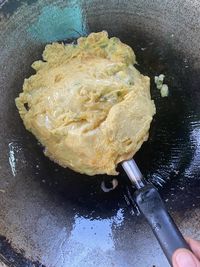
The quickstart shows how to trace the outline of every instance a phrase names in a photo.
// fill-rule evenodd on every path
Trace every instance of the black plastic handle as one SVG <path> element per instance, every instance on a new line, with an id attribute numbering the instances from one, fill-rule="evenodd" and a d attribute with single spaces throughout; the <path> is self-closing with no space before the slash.
<path id="1" fill-rule="evenodd" d="M 172 256 L 176 249 L 181 248 L 185 248 L 190 250 L 190 249 L 184 238 L 171 217 L 168 212 L 163 201 L 160 196 L 156 188 L 152 185 L 146 185 L 146 186 L 138 190 L 134 193 L 134 198 L 137 205 L 141 212 L 147 220 L 153 231 L 160 245 L 170 264 L 172 265 Z"/>

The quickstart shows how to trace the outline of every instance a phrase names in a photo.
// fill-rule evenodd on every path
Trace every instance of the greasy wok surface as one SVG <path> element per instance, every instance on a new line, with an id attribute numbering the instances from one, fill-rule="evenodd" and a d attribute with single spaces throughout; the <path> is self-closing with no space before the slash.
<path id="1" fill-rule="evenodd" d="M 200 4 L 196 1 L 191 2 L 179 1 L 107 1 L 72 1 L 31 0 L 27 1 L 6 1 L 1 3 L 0 56 L 0 120 L 1 126 L 0 149 L 0 260 L 11 266 L 51 266 L 56 267 L 73 266 L 115 266 L 119 267 L 142 266 L 169 266 L 149 228 L 142 218 L 137 216 L 137 210 L 129 204 L 126 193 L 127 178 L 120 168 L 119 186 L 115 191 L 106 194 L 100 189 L 101 180 L 112 179 L 112 177 L 102 176 L 89 177 L 75 173 L 68 169 L 64 169 L 53 163 L 43 155 L 42 150 L 33 136 L 25 130 L 14 103 L 14 99 L 21 90 L 24 78 L 32 73 L 30 66 L 33 61 L 39 58 L 46 43 L 56 40 L 73 40 L 88 32 L 106 30 L 112 35 L 120 38 L 134 49 L 138 62 L 138 69 L 152 78 L 151 92 L 157 107 L 157 113 L 152 124 L 149 140 L 136 155 L 135 159 L 146 177 L 157 185 L 170 211 L 184 234 L 199 238 L 200 212 L 200 172 L 199 168 L 200 152 L 200 53 L 200 31 L 199 26 Z M 170 94 L 168 98 L 161 98 L 153 83 L 153 77 L 161 73 L 166 74 L 166 81 L 169 86 Z"/>

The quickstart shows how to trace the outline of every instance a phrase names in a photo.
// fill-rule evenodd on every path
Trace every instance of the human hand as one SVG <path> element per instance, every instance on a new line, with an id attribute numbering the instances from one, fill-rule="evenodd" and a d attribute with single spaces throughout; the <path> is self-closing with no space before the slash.
<path id="1" fill-rule="evenodd" d="M 200 267 L 200 242 L 198 241 L 196 241 L 190 238 L 185 239 L 188 243 L 191 249 L 191 251 L 190 251 L 186 249 L 177 249 L 173 255 L 172 259 L 173 267 Z"/>

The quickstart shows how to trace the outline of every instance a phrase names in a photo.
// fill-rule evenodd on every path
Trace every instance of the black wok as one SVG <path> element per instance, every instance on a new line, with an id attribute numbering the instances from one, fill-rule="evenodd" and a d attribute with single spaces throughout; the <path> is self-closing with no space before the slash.
<path id="1" fill-rule="evenodd" d="M 157 108 L 157 113 L 152 124 L 149 140 L 142 147 L 135 158 L 145 177 L 157 186 L 176 222 L 184 234 L 200 239 L 200 170 L 199 166 L 200 154 L 200 1 L 144 0 L 125 1 L 121 0 L 103 1 L 22 0 L 0 1 L 0 61 L 0 123 L 1 127 L 0 142 L 0 260 L 10 266 L 20 267 L 31 266 L 64 267 L 112 267 L 133 267 L 169 266 L 150 229 L 131 204 L 127 196 L 127 177 L 120 168 L 118 189 L 106 194 L 100 189 L 101 180 L 111 180 L 112 177 L 102 176 L 88 177 L 60 167 L 44 156 L 35 138 L 25 130 L 15 106 L 14 99 L 21 90 L 24 78 L 33 73 L 30 66 L 34 60 L 39 59 L 46 43 L 59 40 L 72 40 L 89 32 L 107 30 L 110 36 L 116 36 L 133 48 L 137 55 L 138 69 L 152 78 L 151 92 Z M 171 92 L 168 98 L 161 98 L 153 83 L 153 76 L 164 73 Z"/>

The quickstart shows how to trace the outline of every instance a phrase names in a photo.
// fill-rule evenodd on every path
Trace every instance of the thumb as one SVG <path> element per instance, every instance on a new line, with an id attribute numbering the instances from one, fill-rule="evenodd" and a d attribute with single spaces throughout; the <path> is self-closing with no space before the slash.
<path id="1" fill-rule="evenodd" d="M 173 267 L 200 267 L 200 263 L 199 261 L 193 253 L 186 249 L 177 249 L 173 255 L 172 259 Z"/>

